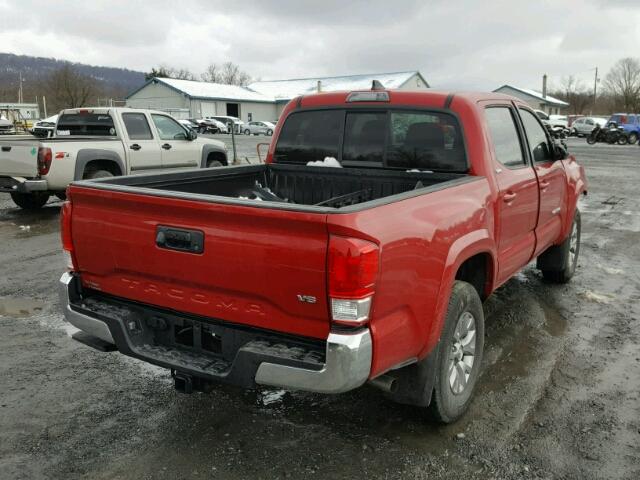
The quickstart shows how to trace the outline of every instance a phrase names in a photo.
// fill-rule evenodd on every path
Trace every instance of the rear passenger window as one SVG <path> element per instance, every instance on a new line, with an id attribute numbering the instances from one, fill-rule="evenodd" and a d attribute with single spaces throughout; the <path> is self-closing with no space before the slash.
<path id="1" fill-rule="evenodd" d="M 462 134 L 457 121 L 452 115 L 433 112 L 424 113 L 420 112 L 408 112 L 392 111 L 390 115 L 390 138 L 386 158 L 387 167 L 457 172 L 463 173 L 468 171 Z"/>
<path id="2" fill-rule="evenodd" d="M 345 136 L 342 160 L 346 166 L 349 162 L 358 162 L 359 165 L 373 164 L 373 166 L 378 166 L 382 165 L 384 156 L 384 150 L 388 128 L 387 123 L 387 114 L 383 112 L 379 113 L 353 113 L 349 112 L 346 116 Z"/>
<path id="3" fill-rule="evenodd" d="M 537 118 L 529 110 L 519 109 L 529 146 L 534 162 L 546 162 L 553 161 L 553 157 L 550 148 L 549 142 L 544 129 Z"/>
<path id="4" fill-rule="evenodd" d="M 301 112 L 290 115 L 284 125 L 279 137 L 274 156 L 276 161 L 280 162 L 297 163 L 305 164 L 310 161 L 322 161 L 326 157 L 338 158 L 338 152 L 344 116 L 344 111 L 336 110 Z"/>
<path id="5" fill-rule="evenodd" d="M 123 113 L 122 116 L 128 136 L 130 140 L 149 140 L 154 139 L 145 115 L 140 113 Z"/>
<path id="6" fill-rule="evenodd" d="M 497 160 L 503 165 L 510 168 L 525 166 L 526 163 L 512 111 L 509 107 L 490 107 L 485 110 L 485 114 L 491 137 L 494 147 Z"/>

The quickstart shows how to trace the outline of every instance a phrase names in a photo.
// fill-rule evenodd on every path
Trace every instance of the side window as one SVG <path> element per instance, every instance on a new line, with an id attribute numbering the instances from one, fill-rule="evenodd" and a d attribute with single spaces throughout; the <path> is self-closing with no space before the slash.
<path id="1" fill-rule="evenodd" d="M 586 122 L 586 124 L 592 126 L 594 125 L 594 121 L 590 119 L 587 119 Z"/>
<path id="2" fill-rule="evenodd" d="M 553 157 L 550 148 L 547 136 L 545 130 L 540 123 L 534 114 L 527 110 L 519 109 L 520 114 L 524 127 L 526 133 L 529 146 L 534 162 L 544 162 L 553 161 Z"/>
<path id="3" fill-rule="evenodd" d="M 138 113 L 123 113 L 122 116 L 127 132 L 128 136 L 130 140 L 149 140 L 153 139 L 153 136 L 146 118 L 144 114 Z"/>
<path id="4" fill-rule="evenodd" d="M 158 131 L 159 139 L 166 140 L 187 140 L 187 135 L 183 127 L 176 121 L 169 117 L 162 115 L 153 114 L 152 119 Z"/>
<path id="5" fill-rule="evenodd" d="M 498 162 L 507 167 L 519 167 L 527 165 L 523 152 L 514 118 L 511 109 L 507 107 L 490 107 L 485 110 L 485 114 L 490 133 L 493 143 Z"/>

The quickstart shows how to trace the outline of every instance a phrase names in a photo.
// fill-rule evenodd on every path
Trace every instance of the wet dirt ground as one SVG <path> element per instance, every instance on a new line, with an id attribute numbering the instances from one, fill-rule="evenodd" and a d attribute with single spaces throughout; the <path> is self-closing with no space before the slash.
<path id="1" fill-rule="evenodd" d="M 57 297 L 57 281 L 64 266 L 58 239 L 59 202 L 52 201 L 39 213 L 23 213 L 4 197 L 0 201 L 0 382 L 0 479 L 80 478 L 97 479 L 266 478 L 493 478 L 640 479 L 640 196 L 640 148 L 636 146 L 587 146 L 583 139 L 571 139 L 570 149 L 586 167 L 591 191 L 581 204 L 583 231 L 578 273 L 570 285 L 558 286 L 545 283 L 531 264 L 486 301 L 486 352 L 478 391 L 469 413 L 456 424 L 443 427 L 429 422 L 421 410 L 395 405 L 369 386 L 337 397 L 265 389 L 249 392 L 221 386 L 210 394 L 183 395 L 175 392 L 168 372 L 113 353 L 99 353 L 70 339 L 74 329 L 63 322 Z"/>

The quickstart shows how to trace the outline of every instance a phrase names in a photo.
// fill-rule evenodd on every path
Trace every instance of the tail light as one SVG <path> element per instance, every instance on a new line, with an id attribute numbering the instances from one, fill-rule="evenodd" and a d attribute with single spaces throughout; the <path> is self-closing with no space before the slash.
<path id="1" fill-rule="evenodd" d="M 40 147 L 38 150 L 37 161 L 38 167 L 38 171 L 40 175 L 44 175 L 48 174 L 51 164 L 53 156 L 51 148 L 45 147 Z"/>
<path id="2" fill-rule="evenodd" d="M 60 225 L 61 237 L 63 252 L 66 258 L 67 268 L 71 271 L 77 270 L 75 260 L 74 249 L 72 239 L 71 221 L 72 207 L 71 202 L 67 200 L 63 204 L 61 210 Z"/>
<path id="3" fill-rule="evenodd" d="M 336 236 L 331 236 L 329 241 L 328 264 L 328 281 L 332 318 L 334 323 L 351 326 L 357 326 L 365 324 L 368 320 L 378 272 L 379 256 L 379 249 L 377 245 L 366 240 Z"/>

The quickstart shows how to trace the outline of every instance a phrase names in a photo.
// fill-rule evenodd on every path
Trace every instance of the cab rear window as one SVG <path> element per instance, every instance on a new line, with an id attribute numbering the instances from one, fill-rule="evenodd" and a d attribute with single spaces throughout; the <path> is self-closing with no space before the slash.
<path id="1" fill-rule="evenodd" d="M 468 166 L 462 133 L 456 118 L 450 114 L 442 112 L 402 110 L 358 110 L 330 109 L 324 110 L 297 112 L 288 116 L 281 131 L 275 151 L 274 160 L 279 163 L 305 164 L 312 161 L 321 161 L 328 157 L 335 157 L 344 168 L 351 166 L 376 168 L 413 169 L 455 172 L 468 172 Z"/>
<path id="2" fill-rule="evenodd" d="M 100 113 L 79 112 L 77 113 L 66 113 L 60 116 L 57 124 L 56 131 L 56 136 L 116 136 L 116 132 L 113 119 L 109 114 Z"/>

